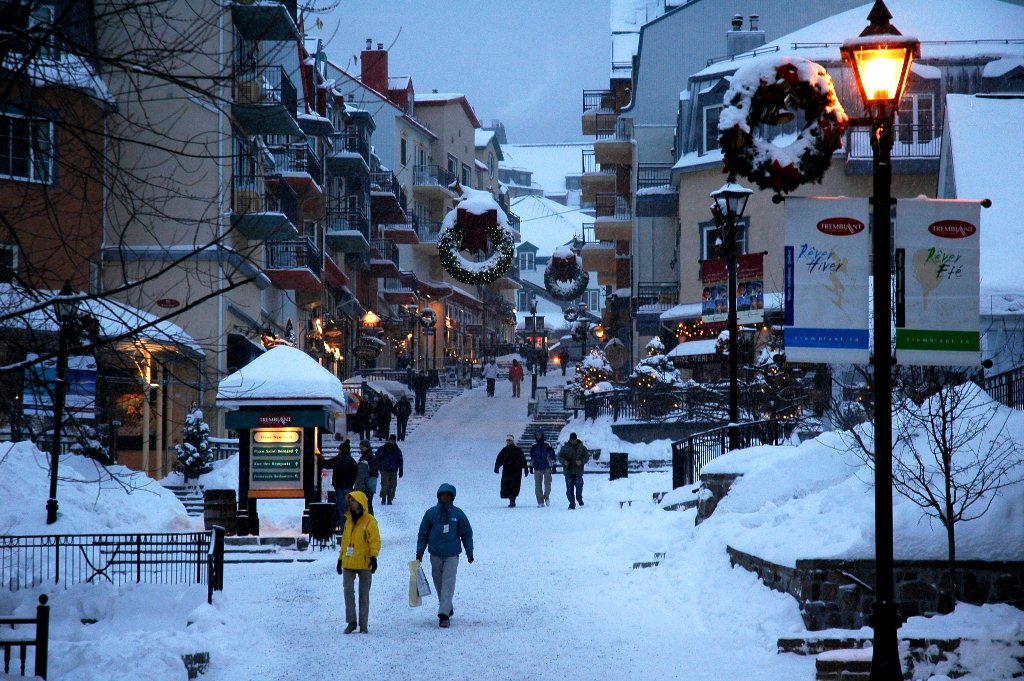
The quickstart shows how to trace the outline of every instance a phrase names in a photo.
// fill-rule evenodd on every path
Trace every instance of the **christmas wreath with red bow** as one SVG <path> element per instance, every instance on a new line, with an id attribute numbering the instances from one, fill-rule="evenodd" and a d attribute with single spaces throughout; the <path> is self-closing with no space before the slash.
<path id="1" fill-rule="evenodd" d="M 726 173 L 746 178 L 762 189 L 770 189 L 779 194 L 792 192 L 803 183 L 820 182 L 830 164 L 832 153 L 841 147 L 848 118 L 836 95 L 831 77 L 822 66 L 803 58 L 783 56 L 747 65 L 737 70 L 723 99 L 724 105 L 719 121 L 720 143 Z M 802 113 L 803 124 L 793 141 L 783 147 L 755 135 L 761 124 L 782 125 L 794 119 L 798 111 Z"/>
<path id="2" fill-rule="evenodd" d="M 579 298 L 586 290 L 589 283 L 589 274 L 583 269 L 581 260 L 574 251 L 567 250 L 565 251 L 556 251 L 552 256 L 544 272 L 544 281 L 545 289 L 556 299 L 567 301 Z"/>
<path id="3" fill-rule="evenodd" d="M 493 208 L 478 213 L 461 207 L 449 212 L 444 221 L 438 243 L 439 258 L 446 272 L 460 282 L 477 285 L 488 284 L 498 279 L 508 270 L 514 259 L 514 239 L 506 229 L 507 219 L 503 211 L 495 204 Z M 481 261 L 473 261 L 466 258 L 461 252 L 488 255 L 488 241 L 491 248 L 490 255 Z"/>

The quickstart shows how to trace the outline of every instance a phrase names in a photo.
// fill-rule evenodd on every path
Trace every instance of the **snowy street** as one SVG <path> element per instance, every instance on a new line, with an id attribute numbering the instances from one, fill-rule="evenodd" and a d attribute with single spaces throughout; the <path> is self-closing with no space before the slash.
<path id="1" fill-rule="evenodd" d="M 627 678 L 642 668 L 650 679 L 809 678 L 814 659 L 776 655 L 776 638 L 802 628 L 796 604 L 790 597 L 767 590 L 749 573 L 729 568 L 726 552 L 684 540 L 693 533 L 693 512 L 664 512 L 653 504 L 652 492 L 671 489 L 670 473 L 640 474 L 610 483 L 606 475 L 586 475 L 583 507 L 569 512 L 561 474 L 554 476 L 550 507 L 537 508 L 530 476 L 514 509 L 498 496 L 499 477 L 493 473 L 494 459 L 508 432 L 518 436 L 527 423 L 527 397 L 511 398 L 511 383 L 498 381 L 497 397 L 487 399 L 483 386 L 463 393 L 404 442 L 405 470 L 393 507 L 374 504 L 384 545 L 372 588 L 368 635 L 345 636 L 341 579 L 335 573 L 336 551 L 323 551 L 313 564 L 228 566 L 224 592 L 216 595 L 215 606 L 228 621 L 260 623 L 243 629 L 241 640 L 217 639 L 206 678 L 213 680 L 345 678 L 344 669 L 378 679 L 415 679 L 438 672 L 451 679 L 512 679 Z M 441 482 L 451 482 L 458 490 L 456 501 L 472 522 L 476 548 L 473 566 L 461 560 L 451 629 L 438 629 L 435 596 L 427 597 L 420 609 L 407 606 L 408 561 L 414 558 L 418 524 Z M 632 570 L 633 561 L 650 561 L 660 551 L 668 554 L 657 568 Z M 563 377 L 548 375 L 539 384 L 553 384 Z"/>

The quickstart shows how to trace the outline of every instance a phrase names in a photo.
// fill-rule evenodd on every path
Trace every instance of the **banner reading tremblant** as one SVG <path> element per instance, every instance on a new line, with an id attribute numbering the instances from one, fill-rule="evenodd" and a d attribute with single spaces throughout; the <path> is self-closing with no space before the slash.
<path id="1" fill-rule="evenodd" d="M 737 321 L 739 325 L 761 323 L 764 318 L 763 253 L 737 255 Z M 725 329 L 728 321 L 729 302 L 728 293 L 728 258 L 717 258 L 702 261 L 702 325 L 709 330 Z"/>
<path id="2" fill-rule="evenodd" d="M 868 312 L 869 247 L 867 226 L 868 204 L 866 199 L 808 198 L 788 197 L 785 203 L 786 236 L 784 254 L 784 336 L 787 361 L 825 363 L 867 363 L 869 355 Z"/>
<path id="3" fill-rule="evenodd" d="M 980 203 L 974 201 L 915 199 L 899 201 L 895 237 L 895 342 L 897 363 L 903 365 L 977 366 L 980 362 L 979 306 L 980 246 Z"/>

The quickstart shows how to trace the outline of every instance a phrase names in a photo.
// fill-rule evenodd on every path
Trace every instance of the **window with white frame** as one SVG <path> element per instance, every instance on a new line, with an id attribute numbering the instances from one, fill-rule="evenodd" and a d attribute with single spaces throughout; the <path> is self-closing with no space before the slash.
<path id="1" fill-rule="evenodd" d="M 53 180 L 54 172 L 54 125 L 52 121 L 40 118 L 32 118 L 12 113 L 0 113 L 0 176 L 12 179 L 51 184 Z"/>
<path id="2" fill-rule="evenodd" d="M 522 271 L 528 271 L 535 270 L 535 253 L 528 251 L 519 252 L 519 269 Z"/>
<path id="3" fill-rule="evenodd" d="M 703 107 L 703 131 L 704 131 L 700 153 L 703 155 L 711 152 L 719 148 L 719 118 L 723 108 L 722 104 Z"/>
<path id="4" fill-rule="evenodd" d="M 13 283 L 18 269 L 18 250 L 16 244 L 5 242 L 0 242 L 0 283 Z"/>
<path id="5" fill-rule="evenodd" d="M 473 187 L 472 178 L 472 168 L 466 164 L 462 164 L 461 168 L 462 170 L 461 182 L 463 186 L 471 188 Z"/>
<path id="6" fill-rule="evenodd" d="M 587 289 L 583 296 L 583 300 L 587 305 L 590 311 L 595 312 L 595 313 L 600 310 L 600 290 L 596 289 Z"/>
<path id="7" fill-rule="evenodd" d="M 716 241 L 718 237 L 718 230 L 715 223 L 712 219 L 711 221 L 703 222 L 699 224 L 701 241 L 701 260 L 705 260 L 718 257 L 719 250 L 716 245 Z M 742 254 L 746 253 L 748 248 L 747 239 L 747 235 L 749 223 L 749 218 L 744 217 L 740 219 L 739 223 L 736 227 L 736 235 L 737 253 Z"/>
<path id="8" fill-rule="evenodd" d="M 934 97 L 932 93 L 906 93 L 902 99 L 896 117 L 896 124 L 895 129 L 900 143 L 911 144 L 930 141 L 936 137 L 935 120 Z"/>

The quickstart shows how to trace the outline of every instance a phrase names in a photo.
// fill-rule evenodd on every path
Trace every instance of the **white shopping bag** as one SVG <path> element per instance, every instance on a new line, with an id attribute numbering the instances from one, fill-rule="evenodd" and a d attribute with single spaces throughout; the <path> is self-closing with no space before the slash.
<path id="1" fill-rule="evenodd" d="M 421 564 L 417 563 L 417 589 L 420 597 L 430 596 L 432 593 L 429 583 Z"/>
<path id="2" fill-rule="evenodd" d="M 410 572 L 409 585 L 409 607 L 419 607 L 422 601 L 418 591 L 417 580 L 417 573 L 421 571 L 419 568 L 420 564 L 419 561 L 413 560 L 408 563 Z"/>

